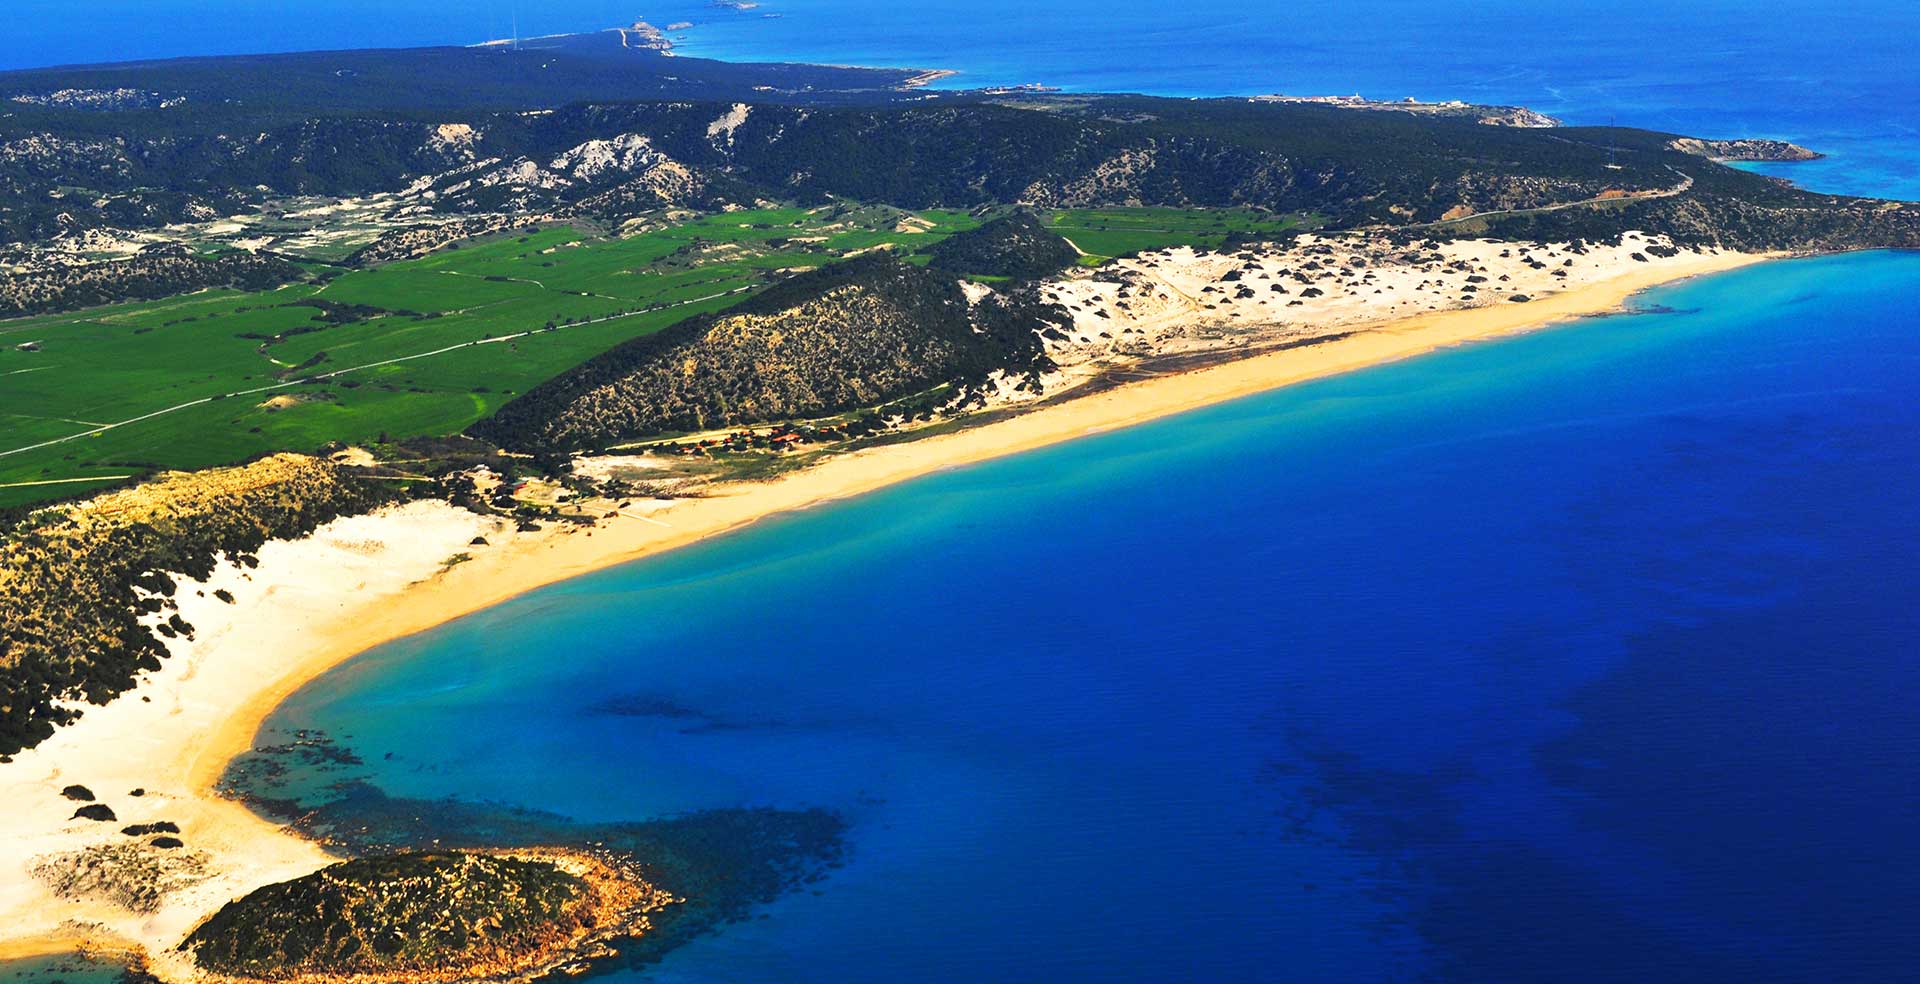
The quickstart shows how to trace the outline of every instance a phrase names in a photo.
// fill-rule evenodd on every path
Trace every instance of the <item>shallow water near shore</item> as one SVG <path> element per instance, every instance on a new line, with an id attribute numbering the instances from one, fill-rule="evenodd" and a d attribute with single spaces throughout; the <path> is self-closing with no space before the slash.
<path id="1" fill-rule="evenodd" d="M 0 984 L 118 984 L 127 978 L 126 965 L 104 958 L 92 958 L 75 955 L 52 955 L 12 960 L 0 960 Z"/>
<path id="2" fill-rule="evenodd" d="M 358 658 L 297 693 L 268 722 L 268 738 L 318 729 L 360 760 L 353 773 L 389 796 L 539 809 L 598 825 L 744 807 L 830 810 L 848 822 L 845 862 L 827 876 L 630 974 L 655 981 L 1113 980 L 1893 980 L 1920 959 L 1907 919 L 1920 853 L 1908 832 L 1920 804 L 1907 772 L 1920 746 L 1912 537 L 1920 528 L 1919 255 L 1875 253 L 1764 265 L 1643 295 L 1645 311 L 1406 361 L 937 476 L 541 591 Z M 324 802 L 334 775 L 293 769 L 273 790 Z"/>
<path id="3" fill-rule="evenodd" d="M 300 692 L 269 728 L 322 728 L 361 758 L 350 774 L 388 796 L 551 811 L 591 826 L 764 806 L 829 809 L 849 823 L 841 866 L 625 978 L 658 981 L 1893 981 L 1909 979 L 1920 948 L 1906 916 L 1916 905 L 1920 670 L 1913 665 L 1920 433 L 1920 256 L 1870 254 L 1765 266 L 1647 295 L 1641 314 L 1413 360 L 930 479 L 548 590 L 365 656 Z M 1914 5 L 1517 5 L 1364 4 L 1341 16 L 1243 3 L 1105 8 L 1093 19 L 1071 5 L 774 0 L 737 15 L 694 0 L 649 6 L 566 0 L 519 11 L 523 34 L 686 18 L 688 55 L 956 67 L 951 85 L 1036 83 L 1181 95 L 1342 92 L 1525 103 L 1575 122 L 1797 139 L 1835 156 L 1812 164 L 1755 166 L 1821 190 L 1920 198 L 1920 90 L 1910 84 Z M 221 0 L 29 1 L 8 66 L 223 50 L 466 42 L 508 32 L 510 4 L 260 4 Z M 344 772 L 312 767 L 279 778 L 273 789 L 326 801 Z M 78 979 L 72 961 L 0 966 Z"/>

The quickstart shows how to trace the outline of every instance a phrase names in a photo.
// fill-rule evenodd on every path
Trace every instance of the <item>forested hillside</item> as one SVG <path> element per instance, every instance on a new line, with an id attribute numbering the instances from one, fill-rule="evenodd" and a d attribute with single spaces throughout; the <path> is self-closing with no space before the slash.
<path id="1" fill-rule="evenodd" d="M 1030 213 L 1022 212 L 988 222 L 977 228 L 949 237 L 928 250 L 930 268 L 955 274 L 1011 278 L 1018 280 L 1035 279 L 1059 272 L 1074 263 L 1079 255 L 1071 243 L 1049 229 Z"/>
<path id="2" fill-rule="evenodd" d="M 632 437 L 795 418 L 867 407 L 943 383 L 983 379 L 996 368 L 1017 373 L 1040 367 L 1044 358 L 1038 332 L 1066 314 L 1029 298 L 995 295 L 972 303 L 954 279 L 919 268 L 876 253 L 797 276 L 720 314 L 697 317 L 609 351 L 513 400 L 475 428 L 476 434 L 515 447 L 584 448 Z"/>
<path id="3" fill-rule="evenodd" d="M 214 287 L 260 290 L 288 282 L 301 276 L 299 267 L 273 256 L 234 252 L 214 257 L 194 256 L 179 250 L 160 249 L 125 259 L 98 263 L 65 265 L 21 273 L 0 273 L 0 318 L 67 310 L 125 301 L 157 298 Z"/>
<path id="4" fill-rule="evenodd" d="M 551 56 L 547 75 L 535 79 L 523 52 L 465 49 L 307 54 L 0 73 L 0 96 L 17 100 L 0 123 L 0 235 L 34 241 L 99 227 L 148 227 L 231 214 L 276 196 L 393 194 L 397 210 L 469 214 L 540 213 L 618 221 L 667 206 L 714 208 L 768 201 L 815 203 L 834 197 L 918 208 L 1017 203 L 1050 208 L 1110 206 L 1246 207 L 1323 216 L 1334 226 L 1425 223 L 1464 215 L 1669 193 L 1703 201 L 1710 212 L 1725 198 L 1767 207 L 1828 208 L 1835 201 L 1726 167 L 1696 152 L 1718 144 L 1623 128 L 1518 128 L 1484 125 L 1467 118 L 1230 99 L 927 93 L 903 87 L 906 74 L 783 66 L 727 66 L 614 47 L 592 34 Z M 110 109 L 40 104 L 57 90 L 152 93 Z"/>

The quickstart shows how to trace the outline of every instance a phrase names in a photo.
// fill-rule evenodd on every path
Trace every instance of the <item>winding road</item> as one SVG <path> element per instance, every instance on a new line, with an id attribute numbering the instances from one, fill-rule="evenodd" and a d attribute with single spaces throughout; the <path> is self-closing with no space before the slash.
<path id="1" fill-rule="evenodd" d="M 1664 165 L 1682 179 L 1676 185 L 1659 190 L 1596 196 L 1584 199 L 1531 208 L 1484 211 L 1448 219 L 1405 226 L 1379 226 L 1373 228 L 1386 229 L 1435 228 L 1483 219 L 1547 213 L 1581 207 L 1588 207 L 1614 203 L 1637 202 L 1677 196 L 1691 189 L 1695 180 L 1689 175 L 1669 165 Z"/>

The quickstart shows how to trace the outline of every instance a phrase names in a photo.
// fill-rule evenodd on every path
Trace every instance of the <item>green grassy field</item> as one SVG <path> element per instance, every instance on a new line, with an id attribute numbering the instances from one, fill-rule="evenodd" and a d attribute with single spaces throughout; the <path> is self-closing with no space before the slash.
<path id="1" fill-rule="evenodd" d="M 278 450 L 311 450 L 330 441 L 360 442 L 459 432 L 524 390 L 627 339 L 650 333 L 692 315 L 726 308 L 785 271 L 815 266 L 857 251 L 890 244 L 914 251 L 982 221 L 961 211 L 904 212 L 887 207 L 846 204 L 814 209 L 783 208 L 715 214 L 620 239 L 565 226 L 466 243 L 417 259 L 264 292 L 211 291 L 165 300 L 108 306 L 62 315 L 0 322 L 0 507 L 74 496 L 157 468 L 203 468 Z M 1249 213 L 1211 213 L 1156 209 L 1057 212 L 1053 223 L 1090 252 L 1218 242 L 1230 229 L 1284 228 L 1284 221 Z"/>
<path id="2" fill-rule="evenodd" d="M 1074 243 L 1093 262 L 1133 253 L 1183 245 L 1216 247 L 1224 243 L 1230 234 L 1271 235 L 1312 224 L 1309 220 L 1250 209 L 1113 208 L 1056 210 L 1047 217 L 1048 227 Z"/>

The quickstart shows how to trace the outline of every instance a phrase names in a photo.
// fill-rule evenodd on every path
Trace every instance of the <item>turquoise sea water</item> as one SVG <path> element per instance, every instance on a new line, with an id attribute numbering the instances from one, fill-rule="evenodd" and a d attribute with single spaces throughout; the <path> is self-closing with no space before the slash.
<path id="1" fill-rule="evenodd" d="M 1419 358 L 938 476 L 555 587 L 368 654 L 295 695 L 270 721 L 269 737 L 324 731 L 367 764 L 291 770 L 258 788 L 323 804 L 354 778 L 417 806 L 448 798 L 605 824 L 744 807 L 823 808 L 846 818 L 847 857 L 825 878 L 632 974 L 655 981 L 1751 981 L 1900 980 L 1920 959 L 1910 920 L 1920 869 L 1912 763 L 1920 752 L 1914 534 L 1920 527 L 1919 256 L 1878 253 L 1774 264 L 1650 293 L 1638 313 Z"/>
<path id="2" fill-rule="evenodd" d="M 52 956 L 0 962 L 0 984 L 115 984 L 124 978 L 124 970 L 120 965 L 104 960 L 91 960 L 75 956 Z"/>
<path id="3" fill-rule="evenodd" d="M 561 838 L 666 846 L 717 895 L 784 892 L 624 975 L 650 981 L 1906 981 L 1920 962 L 1920 842 L 1916 533 L 1920 532 L 1920 255 L 1876 253 L 1765 265 L 1644 295 L 1641 312 L 1385 366 L 912 483 L 560 586 L 368 654 L 301 691 L 272 720 L 265 741 L 296 744 L 243 774 L 255 793 L 295 799 L 345 836 Z M 1920 103 L 1906 49 L 1920 21 L 1912 4 L 1347 4 L 1099 5 L 776 0 L 745 14 L 673 2 L 643 10 L 572 0 L 519 12 L 524 33 L 687 18 L 689 54 L 957 67 L 965 84 L 1039 82 L 1184 94 L 1351 91 L 1523 102 L 1577 121 L 1800 139 L 1836 156 L 1775 171 L 1824 189 L 1920 198 Z M 507 5 L 268 5 L 207 0 L 57 6 L 31 0 L 15 65 L 176 51 L 459 41 L 503 33 Z"/>

